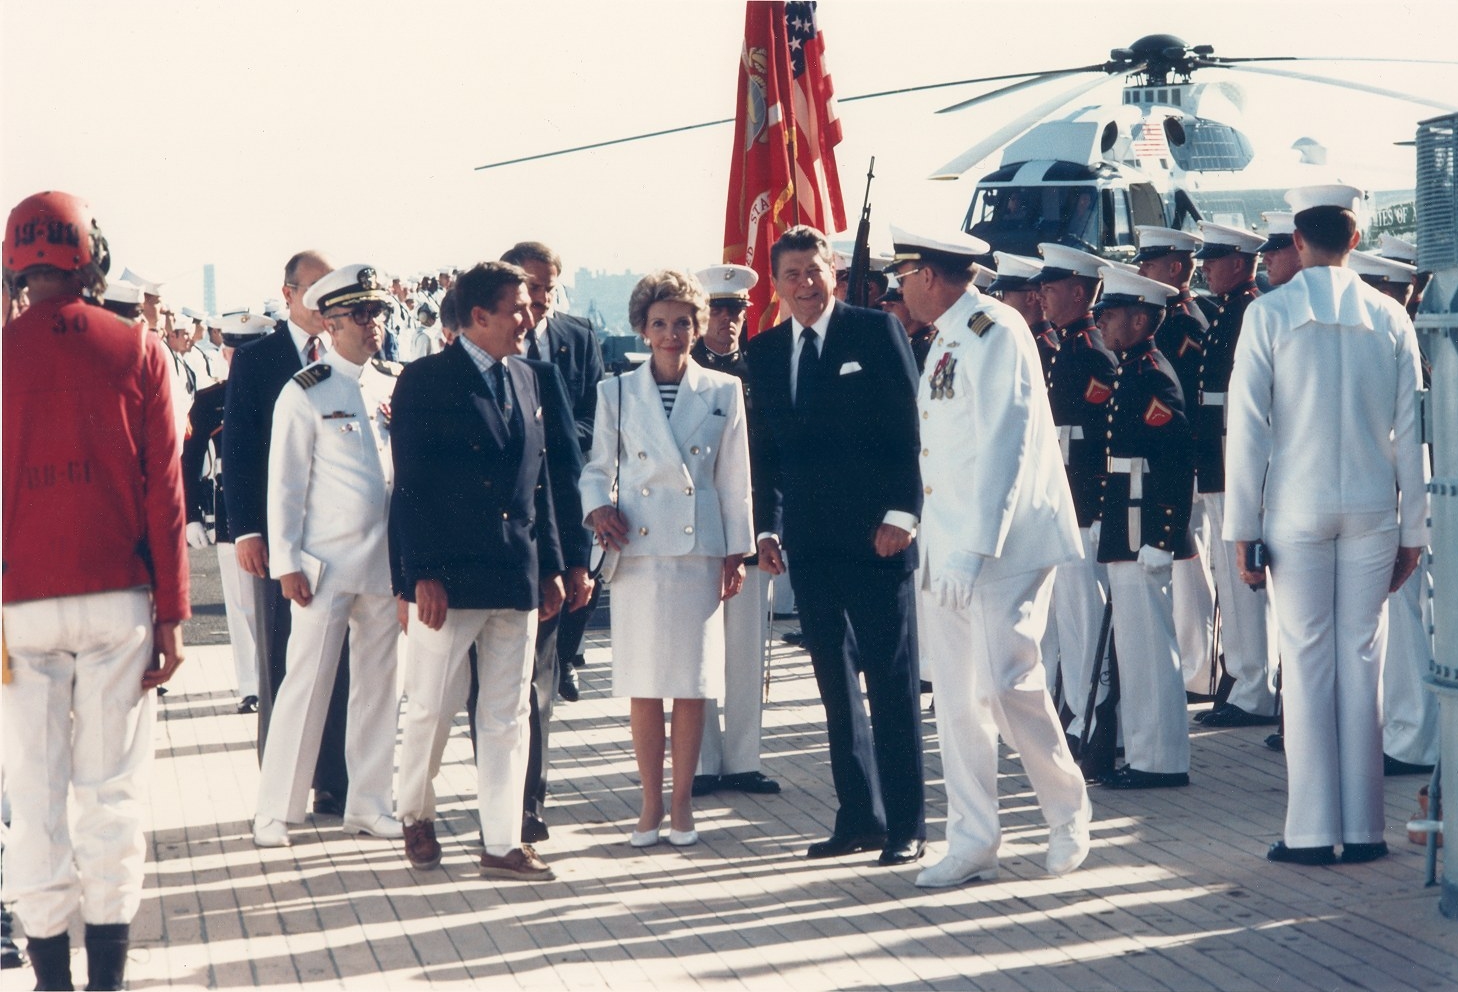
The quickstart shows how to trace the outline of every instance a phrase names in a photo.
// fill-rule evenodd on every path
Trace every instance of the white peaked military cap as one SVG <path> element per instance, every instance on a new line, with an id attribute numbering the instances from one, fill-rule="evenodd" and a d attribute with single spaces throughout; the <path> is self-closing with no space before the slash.
<path id="1" fill-rule="evenodd" d="M 1380 237 L 1377 254 L 1384 258 L 1391 259 L 1415 265 L 1418 257 L 1417 246 L 1411 242 L 1384 232 Z"/>
<path id="2" fill-rule="evenodd" d="M 973 276 L 972 285 L 979 290 L 988 290 L 998 277 L 996 271 L 979 263 L 975 263 L 972 267 Z"/>
<path id="3" fill-rule="evenodd" d="M 1154 306 L 1162 309 L 1168 305 L 1169 300 L 1179 295 L 1178 288 L 1137 274 L 1117 265 L 1108 265 L 1104 271 L 1103 291 L 1095 310 L 1100 312 L 1108 308 L 1144 304 Z"/>
<path id="4" fill-rule="evenodd" d="M 1360 188 L 1346 184 L 1320 184 L 1300 187 L 1288 191 L 1285 198 L 1296 215 L 1308 209 L 1323 206 L 1331 206 L 1356 212 L 1365 196 Z"/>
<path id="5" fill-rule="evenodd" d="M 842 250 L 833 249 L 833 260 L 834 268 L 837 272 L 850 270 L 853 260 L 852 255 Z"/>
<path id="6" fill-rule="evenodd" d="M 1264 253 L 1280 250 L 1293 245 L 1294 220 L 1294 211 L 1266 211 L 1261 214 L 1267 225 L 1267 238 L 1257 251 Z"/>
<path id="7" fill-rule="evenodd" d="M 1177 252 L 1194 252 L 1202 246 L 1203 240 L 1198 234 L 1177 229 L 1150 225 L 1135 225 L 1139 249 L 1134 258 L 1135 263 L 1153 259 Z"/>
<path id="8" fill-rule="evenodd" d="M 216 328 L 221 329 L 222 325 L 222 320 L 221 315 L 215 314 L 207 314 L 204 319 L 205 326 L 209 328 Z"/>
<path id="9" fill-rule="evenodd" d="M 392 303 L 394 298 L 390 294 L 377 269 L 367 264 L 356 263 L 337 268 L 315 282 L 304 295 L 303 304 L 308 309 L 321 311 L 330 307 L 345 306 L 360 302 L 373 301 Z"/>
<path id="10" fill-rule="evenodd" d="M 1025 291 L 1036 288 L 1030 281 L 1043 269 L 1043 262 L 1039 259 L 998 251 L 993 253 L 996 265 L 997 278 L 987 289 L 991 291 Z"/>
<path id="11" fill-rule="evenodd" d="M 1410 284 L 1414 282 L 1417 270 L 1415 266 L 1400 261 L 1361 251 L 1352 251 L 1348 258 L 1348 267 L 1365 279 L 1404 284 Z"/>
<path id="12" fill-rule="evenodd" d="M 195 322 L 205 320 L 206 315 L 200 312 L 196 311 L 189 307 L 183 306 L 179 312 L 181 316 Z"/>
<path id="13" fill-rule="evenodd" d="M 127 281 L 109 281 L 101 298 L 105 301 L 126 304 L 140 305 L 143 301 L 143 289 L 140 285 Z"/>
<path id="14" fill-rule="evenodd" d="M 236 348 L 248 343 L 272 331 L 275 325 L 274 320 L 270 317 L 259 315 L 244 310 L 225 313 L 221 318 L 224 345 Z"/>
<path id="15" fill-rule="evenodd" d="M 959 232 L 938 238 L 933 238 L 913 233 L 892 225 L 891 232 L 894 252 L 893 263 L 934 259 L 957 266 L 964 265 L 969 272 L 976 258 L 991 254 L 991 246 L 980 238 Z"/>
<path id="16" fill-rule="evenodd" d="M 283 300 L 275 298 L 265 299 L 262 308 L 263 314 L 275 318 L 286 316 L 287 312 L 287 308 Z"/>
<path id="17" fill-rule="evenodd" d="M 1105 260 L 1098 256 L 1064 245 L 1053 243 L 1039 243 L 1038 248 L 1044 263 L 1042 269 L 1032 280 L 1036 286 L 1063 280 L 1072 276 L 1081 276 L 1097 279 L 1102 277 Z"/>
<path id="18" fill-rule="evenodd" d="M 141 287 L 144 293 L 149 295 L 160 296 L 163 283 L 151 281 L 140 275 L 129 268 L 124 268 L 120 280 L 132 283 Z"/>
<path id="19" fill-rule="evenodd" d="M 759 276 L 753 269 L 743 265 L 733 264 L 722 264 L 703 269 L 695 274 L 707 294 L 710 302 L 721 301 L 735 301 L 748 302 L 750 291 L 758 282 Z"/>
<path id="20" fill-rule="evenodd" d="M 1195 258 L 1208 259 L 1221 258 L 1236 252 L 1253 255 L 1258 253 L 1265 239 L 1251 231 L 1201 220 L 1200 225 L 1204 246 L 1195 253 Z"/>

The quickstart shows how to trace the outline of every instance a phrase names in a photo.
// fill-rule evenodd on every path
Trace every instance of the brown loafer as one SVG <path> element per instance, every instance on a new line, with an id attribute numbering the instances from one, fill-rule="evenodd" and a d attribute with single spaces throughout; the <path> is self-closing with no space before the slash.
<path id="1" fill-rule="evenodd" d="M 436 838 L 432 820 L 424 819 L 403 826 L 404 845 L 407 858 L 412 867 L 419 869 L 433 869 L 439 865 L 441 858 L 441 848 Z"/>
<path id="2" fill-rule="evenodd" d="M 551 868 L 538 856 L 530 845 L 524 844 L 502 856 L 495 856 L 484 852 L 480 861 L 480 876 L 485 877 L 516 879 L 530 881 L 540 881 L 553 880 L 555 876 Z"/>

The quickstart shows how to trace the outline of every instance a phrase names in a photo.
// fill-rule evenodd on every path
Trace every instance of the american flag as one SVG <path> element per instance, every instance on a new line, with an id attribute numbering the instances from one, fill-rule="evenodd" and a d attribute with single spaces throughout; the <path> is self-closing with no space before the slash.
<path id="1" fill-rule="evenodd" d="M 747 333 L 751 335 L 778 322 L 778 300 L 774 297 L 770 272 L 770 246 L 790 225 L 808 224 L 830 234 L 846 228 L 844 207 L 833 149 L 842 140 L 831 80 L 824 63 L 824 35 L 817 30 L 814 2 L 747 2 L 746 28 L 739 72 L 734 152 L 726 213 L 724 260 L 753 267 L 761 278 L 752 292 Z"/>

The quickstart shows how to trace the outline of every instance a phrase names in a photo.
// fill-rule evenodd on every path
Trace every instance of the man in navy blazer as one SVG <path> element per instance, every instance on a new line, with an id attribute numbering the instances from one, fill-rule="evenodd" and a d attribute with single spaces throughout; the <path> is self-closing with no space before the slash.
<path id="1" fill-rule="evenodd" d="M 291 616 L 289 601 L 283 597 L 279 581 L 269 578 L 266 511 L 269 450 L 275 402 L 290 378 L 329 348 L 321 315 L 303 306 L 303 296 L 314 282 L 334 269 L 331 263 L 317 250 L 296 253 L 285 266 L 283 292 L 290 313 L 271 334 L 235 352 L 227 381 L 223 424 L 223 460 L 229 480 L 223 496 L 239 565 L 258 580 L 256 641 L 259 651 L 259 718 L 258 749 L 261 758 L 277 690 L 283 679 Z M 316 813 L 342 814 L 348 783 L 344 754 L 344 729 L 348 686 L 347 643 L 336 679 L 314 779 Z"/>
<path id="2" fill-rule="evenodd" d="M 802 225 L 786 231 L 771 250 L 775 289 L 793 317 L 749 340 L 747 348 L 751 387 L 762 429 L 754 433 L 753 472 L 760 567 L 776 575 L 784 570 L 781 546 L 793 559 L 792 583 L 826 716 L 832 769 L 839 805 L 831 838 L 811 845 L 807 856 L 823 859 L 881 847 L 880 865 L 910 864 L 924 853 L 925 827 L 913 575 L 917 561 L 913 538 L 921 505 L 915 364 L 903 329 L 891 315 L 833 301 L 833 256 L 823 233 Z M 864 673 L 871 717 L 867 723 L 857 674 Z"/>
<path id="3" fill-rule="evenodd" d="M 507 263 L 486 262 L 463 274 L 455 285 L 462 334 L 448 349 L 410 364 L 400 378 L 391 404 L 395 486 L 391 510 L 391 540 L 397 591 L 409 603 L 407 693 L 398 799 L 408 860 L 418 869 L 438 865 L 441 851 L 434 833 L 435 797 L 432 785 L 451 720 L 469 690 L 468 649 L 475 646 L 480 677 L 475 714 L 483 876 L 538 880 L 553 874 L 523 839 L 520 806 L 527 771 L 529 698 L 538 620 L 554 618 L 564 602 L 563 572 L 586 565 L 588 547 L 576 485 L 581 463 L 563 387 L 554 366 L 517 357 L 531 318 L 524 271 Z"/>

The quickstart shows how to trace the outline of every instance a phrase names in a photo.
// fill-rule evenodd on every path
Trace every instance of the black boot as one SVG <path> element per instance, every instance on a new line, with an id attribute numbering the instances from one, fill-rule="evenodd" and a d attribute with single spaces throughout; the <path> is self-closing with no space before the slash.
<path id="1" fill-rule="evenodd" d="M 37 979 L 36 990 L 73 990 L 73 986 L 70 971 L 70 956 L 69 933 L 65 931 L 48 938 L 28 938 L 27 951 Z"/>
<path id="2" fill-rule="evenodd" d="M 129 924 L 86 924 L 85 940 L 88 960 L 88 990 L 119 990 L 124 988 L 124 975 L 129 943 Z"/>

